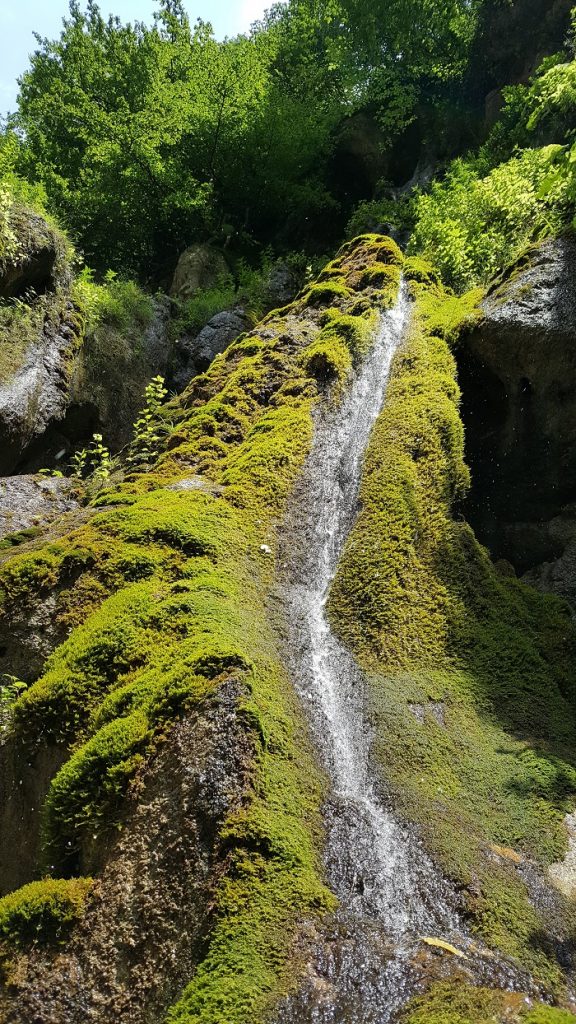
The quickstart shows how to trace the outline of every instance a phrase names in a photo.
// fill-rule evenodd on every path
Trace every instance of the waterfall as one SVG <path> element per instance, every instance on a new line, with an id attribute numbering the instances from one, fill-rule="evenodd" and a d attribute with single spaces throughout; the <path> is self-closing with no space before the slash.
<path id="1" fill-rule="evenodd" d="M 287 557 L 288 586 L 284 598 L 287 608 L 292 669 L 331 788 L 325 819 L 327 838 L 325 874 L 341 905 L 336 930 L 339 941 L 328 943 L 318 955 L 320 973 L 330 983 L 330 998 L 303 995 L 284 1004 L 279 1021 L 306 1021 L 355 1024 L 386 1024 L 410 993 L 409 964 L 421 936 L 449 938 L 461 934 L 453 894 L 411 832 L 398 822 L 377 792 L 371 764 L 371 730 L 366 720 L 364 678 L 350 653 L 332 633 L 325 611 L 328 595 L 341 553 L 356 515 L 363 458 L 374 425 L 382 407 L 394 355 L 400 344 L 407 324 L 409 301 L 403 288 L 395 308 L 382 316 L 374 345 L 358 371 L 341 406 L 318 414 L 315 441 L 296 496 L 297 511 L 289 525 L 291 555 Z"/>

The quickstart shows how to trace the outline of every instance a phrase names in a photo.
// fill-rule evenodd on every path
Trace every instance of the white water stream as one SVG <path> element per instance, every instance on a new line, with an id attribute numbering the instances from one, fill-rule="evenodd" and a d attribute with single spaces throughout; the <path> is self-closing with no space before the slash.
<path id="1" fill-rule="evenodd" d="M 447 937 L 459 930 L 451 893 L 418 842 L 394 817 L 375 791 L 370 754 L 372 735 L 366 720 L 364 678 L 351 655 L 332 633 L 325 611 L 332 579 L 357 512 L 363 458 L 375 423 L 384 402 L 393 357 L 403 339 L 409 313 L 409 302 L 403 290 L 395 308 L 383 315 L 372 350 L 365 359 L 341 406 L 318 417 L 314 446 L 299 488 L 298 518 L 293 525 L 297 554 L 291 560 L 288 599 L 291 650 L 295 652 L 293 670 L 300 694 L 308 709 L 313 733 L 331 783 L 331 792 L 325 815 L 327 836 L 326 869 L 328 880 L 341 902 L 340 921 L 347 937 L 334 943 L 321 971 L 335 987 L 332 996 L 313 1010 L 311 1000 L 285 1007 L 280 1021 L 355 1022 L 385 1024 L 406 998 L 406 966 L 420 935 Z"/>
<path id="2" fill-rule="evenodd" d="M 382 805 L 374 790 L 370 761 L 371 733 L 365 719 L 363 677 L 351 655 L 332 633 L 325 612 L 330 586 L 356 513 L 363 458 L 374 425 L 384 402 L 393 357 L 403 337 L 408 315 L 408 301 L 403 291 L 395 308 L 383 315 L 372 350 L 364 361 L 342 405 L 318 424 L 316 440 L 305 474 L 306 507 L 298 528 L 305 536 L 303 563 L 290 592 L 290 609 L 299 652 L 297 675 L 300 692 L 310 707 L 314 730 L 332 785 L 332 820 L 328 856 L 331 880 L 341 898 L 346 897 L 346 908 L 385 922 L 387 934 L 401 937 L 407 930 L 456 927 L 456 919 L 435 888 L 435 912 L 431 916 L 423 902 L 420 883 L 424 869 L 428 891 L 433 867 L 420 849 L 417 854 L 402 827 Z"/>

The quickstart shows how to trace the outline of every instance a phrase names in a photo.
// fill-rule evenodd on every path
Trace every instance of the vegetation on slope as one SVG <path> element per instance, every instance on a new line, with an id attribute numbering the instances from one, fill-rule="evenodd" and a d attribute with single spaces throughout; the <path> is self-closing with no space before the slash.
<path id="1" fill-rule="evenodd" d="M 465 913 L 482 939 L 518 959 L 546 984 L 562 986 L 561 944 L 573 934 L 575 920 L 566 902 L 558 894 L 554 934 L 523 864 L 547 865 L 563 856 L 567 840 L 561 819 L 573 808 L 576 795 L 575 663 L 576 640 L 568 608 L 558 599 L 543 595 L 498 571 L 465 522 L 453 511 L 468 485 L 454 361 L 445 336 L 455 332 L 454 305 L 469 319 L 470 300 L 446 297 L 440 286 L 414 284 L 416 311 L 409 338 L 396 357 L 386 402 L 368 449 L 361 491 L 361 511 L 345 550 L 331 594 L 330 611 L 334 626 L 365 667 L 371 681 L 371 714 L 376 723 L 375 756 L 407 819 L 418 822 L 432 854 L 462 889 Z"/>
<path id="2" fill-rule="evenodd" d="M 206 958 L 169 1019 L 183 1023 L 259 1020 L 270 1001 L 290 983 L 292 946 L 298 920 L 335 904 L 321 877 L 319 855 L 322 778 L 309 750 L 299 709 L 280 660 L 265 601 L 271 581 L 275 527 L 311 442 L 313 405 L 329 384 L 340 386 L 368 341 L 376 305 L 389 303 L 397 288 L 397 273 L 376 288 L 364 285 L 365 270 L 402 259 L 394 244 L 370 235 L 346 246 L 331 267 L 330 288 L 320 296 L 321 283 L 217 358 L 207 373 L 195 379 L 172 410 L 179 422 L 152 472 L 133 475 L 120 489 L 99 495 L 100 512 L 68 536 L 5 561 L 0 570 L 4 617 L 57 593 L 55 615 L 73 629 L 48 660 L 42 677 L 23 694 L 14 707 L 12 740 L 25 758 L 46 743 L 68 750 L 68 759 L 51 783 L 43 814 L 44 870 L 69 878 L 90 873 L 98 866 L 98 840 L 123 822 L 123 801 L 161 736 L 169 734 L 171 724 L 232 678 L 238 681 L 243 694 L 241 708 L 253 755 L 245 798 L 226 821 L 220 837 L 223 874 L 215 892 L 211 938 Z M 0 900 L 0 916 L 18 902 L 21 916 L 31 916 L 42 893 L 49 899 L 53 879 Z M 196 487 L 180 486 L 192 478 Z"/>
<path id="3" fill-rule="evenodd" d="M 499 120 L 481 150 L 452 162 L 444 179 L 435 181 L 429 192 L 415 197 L 411 214 L 415 225 L 409 249 L 432 260 L 442 274 L 444 281 L 460 290 L 479 283 L 486 284 L 496 272 L 516 258 L 528 245 L 547 236 L 554 235 L 576 223 L 576 59 L 568 59 L 568 54 L 559 54 L 544 61 L 529 84 L 504 89 L 505 104 Z"/>

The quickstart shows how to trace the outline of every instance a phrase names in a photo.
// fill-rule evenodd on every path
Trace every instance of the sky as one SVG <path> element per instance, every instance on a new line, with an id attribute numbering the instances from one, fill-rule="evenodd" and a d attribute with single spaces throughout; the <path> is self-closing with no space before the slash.
<path id="1" fill-rule="evenodd" d="M 68 0 L 0 0 L 0 115 L 15 108 L 18 88 L 16 79 L 27 69 L 29 55 L 35 48 L 34 32 L 55 39 L 60 33 L 62 18 L 68 13 Z M 184 4 L 193 22 L 199 17 L 211 22 L 218 37 L 231 36 L 248 29 L 251 23 L 259 18 L 267 7 L 271 6 L 272 0 L 188 0 Z M 140 20 L 150 23 L 156 6 L 153 0 L 98 0 L 103 15 L 116 14 L 124 21 Z"/>

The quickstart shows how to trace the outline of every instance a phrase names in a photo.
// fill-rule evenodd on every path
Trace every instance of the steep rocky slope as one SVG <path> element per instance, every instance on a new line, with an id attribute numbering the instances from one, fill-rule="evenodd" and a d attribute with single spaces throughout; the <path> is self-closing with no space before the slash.
<path id="1" fill-rule="evenodd" d="M 167 410 L 175 426 L 156 464 L 52 523 L 46 533 L 1 553 L 3 671 L 26 680 L 0 749 L 3 848 L 0 924 L 3 984 L 0 1007 L 6 1022 L 104 1021 L 236 1024 L 275 1019 L 304 1021 L 338 1019 L 332 965 L 347 960 L 334 897 L 326 883 L 324 802 L 331 790 L 289 673 L 275 555 L 285 559 L 294 489 L 310 453 L 319 410 L 337 407 L 371 343 L 379 311 L 396 301 L 403 257 L 391 241 L 370 235 L 348 244 L 300 299 L 234 342 Z M 407 1012 L 414 1022 L 460 993 L 480 1020 L 486 1006 L 503 1020 L 564 1024 L 571 1012 L 535 1007 L 539 997 L 572 1006 L 574 920 L 569 903 L 545 872 L 568 848 L 563 818 L 576 801 L 576 770 L 573 763 L 576 637 L 565 605 L 499 573 L 453 507 L 468 487 L 454 360 L 448 346 L 472 317 L 471 304 L 444 293 L 431 268 L 414 259 L 403 264 L 414 306 L 412 326 L 395 359 L 389 393 L 368 449 L 358 517 L 341 561 L 329 604 L 333 627 L 356 656 L 368 680 L 366 716 L 374 731 L 373 768 L 379 799 L 412 828 L 451 886 L 463 924 L 464 958 L 442 936 L 414 937 L 409 992 L 430 991 Z M 385 925 L 376 945 L 382 964 L 394 955 Z M 362 1011 L 359 999 L 348 1007 L 354 1021 Z"/>
<path id="2" fill-rule="evenodd" d="M 167 332 L 168 307 L 165 301 L 147 299 L 135 285 L 127 287 L 118 302 L 118 285 L 112 282 L 109 301 L 95 318 L 88 306 L 99 304 L 107 293 L 102 287 L 100 299 L 79 287 L 75 253 L 65 235 L 49 219 L 3 191 L 7 204 L 0 230 L 0 329 L 2 337 L 0 352 L 0 472 L 5 475 L 19 470 L 35 471 L 70 453 L 74 445 L 89 439 L 94 431 L 105 430 L 110 444 L 116 449 L 127 443 L 149 379 L 166 368 L 169 355 Z"/>
<path id="3" fill-rule="evenodd" d="M 576 498 L 574 361 L 576 334 L 576 243 L 572 234 L 537 246 L 493 283 L 482 304 L 482 319 L 462 340 L 457 356 L 464 397 L 463 414 L 467 440 L 467 457 L 473 471 L 472 486 L 465 512 L 494 556 L 510 560 L 520 574 L 528 572 L 530 581 L 574 600 L 576 581 L 573 571 L 574 503 Z"/>

